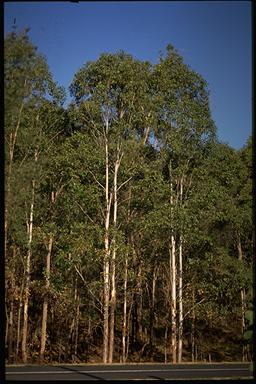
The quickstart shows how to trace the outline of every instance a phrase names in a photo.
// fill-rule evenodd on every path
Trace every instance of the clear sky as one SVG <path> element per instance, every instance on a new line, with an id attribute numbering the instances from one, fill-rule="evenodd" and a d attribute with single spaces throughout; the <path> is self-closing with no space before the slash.
<path id="1" fill-rule="evenodd" d="M 190 67 L 201 74 L 208 83 L 210 94 L 210 104 L 213 118 L 216 124 L 219 139 L 237 149 L 244 145 L 252 131 L 252 58 L 251 1 L 241 1 L 93 1 L 74 3 L 68 1 L 34 2 L 4 2 L 4 33 L 11 31 L 14 19 L 19 30 L 27 26 L 31 28 L 29 34 L 32 41 L 45 56 L 55 80 L 68 89 L 75 73 L 85 62 L 97 59 L 102 52 L 115 52 L 121 49 L 141 60 L 148 60 L 155 64 L 158 60 L 160 50 L 164 52 L 168 43 L 172 44 L 179 52 Z"/>

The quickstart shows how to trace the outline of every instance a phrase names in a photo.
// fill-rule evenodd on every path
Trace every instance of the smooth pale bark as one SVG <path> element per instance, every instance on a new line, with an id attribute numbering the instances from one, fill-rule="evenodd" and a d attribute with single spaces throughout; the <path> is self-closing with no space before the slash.
<path id="1" fill-rule="evenodd" d="M 108 119 L 106 119 L 105 132 L 105 194 L 105 201 L 106 205 L 105 220 L 105 227 L 104 244 L 105 248 L 103 264 L 103 277 L 104 283 L 103 314 L 103 363 L 107 363 L 108 361 L 109 332 L 109 297 L 110 293 L 109 270 L 110 249 L 109 238 L 110 210 L 111 206 L 112 194 L 109 194 L 109 160 L 108 137 Z"/>
<path id="2" fill-rule="evenodd" d="M 9 321 L 9 325 L 8 350 L 8 362 L 11 362 L 13 358 L 13 334 L 14 320 L 13 322 L 14 314 L 14 305 L 13 298 L 11 299 L 10 308 Z"/>
<path id="3" fill-rule="evenodd" d="M 177 361 L 177 324 L 176 317 L 177 313 L 176 284 L 176 273 L 177 275 L 176 268 L 176 243 L 174 235 L 171 235 L 171 245 L 169 248 L 171 263 L 171 342 L 172 358 L 172 362 L 175 364 Z"/>
<path id="4" fill-rule="evenodd" d="M 12 362 L 13 358 L 14 328 L 14 307 L 15 283 L 15 275 L 16 249 L 14 245 L 13 249 L 12 258 L 10 261 L 10 266 L 9 279 L 10 283 L 9 300 L 9 315 L 8 312 L 7 300 L 5 300 L 6 324 L 5 335 L 5 345 L 8 349 L 8 362 Z M 5 292 L 8 292 L 7 288 Z"/>
<path id="5" fill-rule="evenodd" d="M 176 259 L 176 240 L 172 229 L 171 240 L 169 246 L 169 261 L 170 269 L 171 291 L 171 340 L 172 362 L 175 364 L 177 361 L 177 318 L 176 320 L 177 312 L 176 277 L 177 276 Z M 173 209 L 173 185 L 171 181 L 170 186 L 171 197 L 170 195 L 171 213 Z"/>
<path id="6" fill-rule="evenodd" d="M 43 361 L 44 357 L 46 342 L 47 334 L 47 327 L 48 307 L 48 292 L 50 285 L 50 274 L 51 258 L 53 242 L 53 235 L 51 234 L 49 239 L 47 256 L 46 257 L 46 269 L 45 274 L 46 272 L 45 281 L 45 288 L 46 292 L 44 297 L 43 308 L 42 318 L 41 337 L 40 359 L 41 361 Z M 52 199 L 53 201 L 53 196 Z"/>
<path id="7" fill-rule="evenodd" d="M 144 131 L 144 138 L 143 136 L 142 141 L 143 145 L 146 145 L 148 141 L 149 136 L 151 127 L 150 126 L 150 121 L 149 121 L 151 117 L 151 113 L 150 111 L 146 117 L 146 127 Z M 144 111 L 144 108 L 143 109 Z"/>
<path id="8" fill-rule="evenodd" d="M 19 112 L 18 119 L 14 132 L 11 132 L 9 136 L 9 161 L 7 169 L 6 180 L 6 187 L 5 204 L 4 225 L 4 248 L 5 256 L 7 256 L 7 251 L 8 231 L 9 209 L 9 201 L 11 193 L 11 183 L 12 167 L 15 148 L 18 132 L 20 128 L 21 119 L 22 113 L 24 107 L 24 103 L 22 101 Z M 26 86 L 26 82 L 25 80 L 25 84 Z"/>
<path id="9" fill-rule="evenodd" d="M 8 342 L 9 326 L 9 321 L 8 310 L 6 302 L 5 304 L 5 311 L 6 319 L 5 334 L 5 348 L 9 347 L 8 346 Z"/>
<path id="10" fill-rule="evenodd" d="M 80 310 L 80 296 L 78 293 L 77 298 L 77 303 L 76 314 L 75 331 L 75 344 L 74 353 L 76 357 L 77 355 L 78 338 L 79 336 L 79 326 Z"/>
<path id="11" fill-rule="evenodd" d="M 183 284 L 182 277 L 183 270 L 182 261 L 182 235 L 180 235 L 179 254 L 179 320 L 178 339 L 178 362 L 179 364 L 182 360 L 182 352 L 183 334 L 183 289 L 182 282 Z"/>
<path id="12" fill-rule="evenodd" d="M 128 250 L 125 256 L 124 278 L 124 292 L 123 311 L 123 315 L 122 336 L 122 362 L 125 363 L 128 356 L 129 342 L 129 313 L 127 317 L 127 295 L 128 273 L 128 259 L 129 253 Z M 128 205 L 127 224 L 128 224 L 131 219 L 131 188 L 129 188 L 128 199 Z"/>
<path id="13" fill-rule="evenodd" d="M 23 100 L 19 110 L 17 123 L 15 127 L 14 132 L 11 132 L 9 136 L 9 159 L 6 174 L 6 185 L 5 200 L 4 223 L 4 250 L 5 258 L 7 258 L 8 229 L 9 223 L 9 212 L 11 192 L 11 185 L 12 169 L 14 154 L 17 138 L 18 132 L 20 128 L 21 118 L 24 106 Z M 13 307 L 14 309 L 13 298 L 10 305 L 10 314 L 6 323 L 6 343 L 8 343 L 8 360 L 13 352 Z M 25 84 L 26 86 L 26 79 Z"/>
<path id="14" fill-rule="evenodd" d="M 51 261 L 53 242 L 53 234 L 50 234 L 49 241 L 47 249 L 46 261 L 45 282 L 45 289 L 46 293 L 44 297 L 43 308 L 42 318 L 41 337 L 40 358 L 41 362 L 42 360 L 43 362 L 46 343 L 47 333 L 47 329 L 48 307 L 48 293 L 50 285 L 50 279 Z M 51 194 L 51 205 L 55 204 L 57 197 L 62 190 L 64 186 L 63 184 L 57 192 L 52 191 Z"/>
<path id="15" fill-rule="evenodd" d="M 245 331 L 245 314 L 246 306 L 245 302 L 246 298 L 245 294 L 245 290 L 243 287 L 240 291 L 241 305 L 241 333 L 243 337 L 243 335 Z M 238 258 L 242 263 L 243 259 L 243 255 L 241 242 L 240 235 L 238 235 L 237 249 L 238 251 Z M 245 361 L 246 359 L 245 354 L 246 356 L 245 350 L 245 346 L 242 346 L 242 361 Z"/>
<path id="16" fill-rule="evenodd" d="M 123 313 L 123 318 L 122 337 L 122 362 L 125 363 L 127 355 L 126 354 L 126 347 L 127 327 L 127 292 L 128 272 L 128 255 L 126 254 L 125 262 L 124 279 L 124 294 Z"/>
<path id="17" fill-rule="evenodd" d="M 193 286 L 192 291 L 192 315 L 191 332 L 191 354 L 192 362 L 195 362 L 195 289 Z"/>
<path id="18" fill-rule="evenodd" d="M 22 300 L 24 288 L 24 283 L 25 283 L 24 279 L 25 275 L 25 270 L 23 275 L 21 289 L 19 297 L 19 306 L 18 310 L 17 327 L 17 332 L 16 349 L 16 362 L 18 359 L 20 343 L 20 338 L 21 320 L 21 316 L 23 304 L 23 300 Z"/>
<path id="19" fill-rule="evenodd" d="M 33 178 L 32 183 L 30 209 L 29 220 L 27 224 L 27 229 L 28 237 L 27 248 L 28 248 L 26 261 L 25 266 L 25 278 L 24 297 L 23 318 L 22 341 L 21 349 L 22 353 L 22 359 L 23 363 L 27 363 L 27 347 L 28 325 L 28 309 L 30 290 L 30 274 L 31 264 L 32 250 L 33 228 L 34 209 L 35 199 L 35 192 L 36 180 Z M 39 155 L 39 143 L 35 150 L 34 157 L 35 165 L 38 161 Z M 39 117 L 39 112 L 36 117 L 36 124 L 38 123 Z"/>
<path id="20" fill-rule="evenodd" d="M 113 245 L 112 257 L 111 264 L 111 289 L 110 312 L 110 327 L 109 348 L 109 352 L 108 363 L 112 363 L 113 359 L 114 341 L 115 314 L 116 302 L 116 280 L 115 282 L 116 276 L 116 240 L 115 235 L 112 241 Z M 117 179 L 121 158 L 119 158 L 119 146 L 118 149 L 118 157 L 115 163 L 114 180 L 114 203 L 113 222 L 113 226 L 115 230 L 117 226 L 117 202 L 118 204 L 117 197 Z"/>
<path id="21" fill-rule="evenodd" d="M 27 347 L 28 325 L 28 306 L 29 302 L 30 280 L 30 273 L 31 263 L 32 249 L 33 227 L 34 206 L 35 194 L 35 178 L 32 181 L 32 189 L 30 209 L 30 213 L 28 225 L 28 248 L 25 269 L 25 283 L 24 296 L 23 319 L 22 342 L 22 359 L 23 363 L 27 364 Z"/>
<path id="22" fill-rule="evenodd" d="M 142 287 L 142 265 L 140 261 L 138 269 L 138 292 L 137 298 L 138 302 L 137 309 L 137 340 L 139 340 L 141 341 L 143 337 L 142 332 L 142 294 L 143 296 Z"/>
<path id="23" fill-rule="evenodd" d="M 134 294 L 132 294 L 131 302 L 130 307 L 128 312 L 127 321 L 127 333 L 126 350 L 126 359 L 128 358 L 130 343 L 130 338 L 131 322 L 132 312 L 134 301 Z"/>
<path id="24" fill-rule="evenodd" d="M 155 302 L 155 298 L 156 286 L 157 276 L 158 266 L 154 266 L 153 272 L 152 283 L 152 293 L 151 298 L 150 317 L 150 344 L 153 345 L 154 345 L 154 320 Z"/>
<path id="25" fill-rule="evenodd" d="M 179 283 L 179 319 L 178 338 L 178 363 L 181 363 L 182 359 L 182 355 L 183 335 L 183 237 L 181 232 L 179 242 L 179 279 L 178 277 Z M 183 194 L 183 178 L 181 178 L 180 185 L 180 203 L 182 206 Z"/>

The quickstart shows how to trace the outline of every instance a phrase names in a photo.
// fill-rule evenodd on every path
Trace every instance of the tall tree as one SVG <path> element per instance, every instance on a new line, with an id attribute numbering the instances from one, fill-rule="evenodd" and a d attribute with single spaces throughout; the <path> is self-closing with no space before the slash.
<path id="1" fill-rule="evenodd" d="M 45 60 L 41 55 L 37 54 L 36 49 L 30 42 L 27 34 L 28 30 L 20 33 L 13 33 L 8 35 L 5 40 L 5 101 L 6 149 L 6 194 L 5 217 L 5 253 L 8 261 L 8 246 L 12 246 L 13 231 L 10 235 L 10 218 L 13 224 L 17 218 L 15 207 L 18 196 L 15 184 L 21 181 L 14 178 L 22 176 L 26 179 L 26 196 L 20 195 L 19 204 L 23 205 L 26 217 L 22 217 L 26 224 L 26 236 L 24 254 L 24 296 L 22 342 L 22 361 L 27 362 L 28 307 L 29 300 L 32 248 L 35 205 L 35 197 L 38 177 L 40 168 L 39 159 L 43 144 L 45 127 L 41 119 L 43 106 L 47 97 L 57 100 L 62 98 L 63 92 L 61 88 L 57 88 L 51 77 Z M 24 196 L 26 200 L 22 202 Z"/>

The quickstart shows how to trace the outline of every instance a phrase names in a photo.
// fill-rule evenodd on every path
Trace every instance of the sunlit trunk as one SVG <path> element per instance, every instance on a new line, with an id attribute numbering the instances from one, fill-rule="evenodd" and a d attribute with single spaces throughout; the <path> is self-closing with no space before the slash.
<path id="1" fill-rule="evenodd" d="M 124 294 L 123 313 L 123 319 L 122 338 L 122 362 L 124 363 L 126 360 L 126 347 L 127 327 L 127 290 L 128 270 L 128 255 L 126 255 L 125 261 L 124 280 Z"/>
<path id="2" fill-rule="evenodd" d="M 241 305 L 241 330 L 242 338 L 245 331 L 245 309 L 246 311 L 245 305 L 245 301 L 246 299 L 245 294 L 245 290 L 243 287 L 240 291 Z M 242 263 L 243 259 L 243 255 L 241 242 L 240 235 L 238 235 L 237 249 L 238 251 L 238 258 Z M 242 361 L 245 361 L 246 359 L 246 354 L 245 347 L 243 344 L 242 349 Z"/>
<path id="3" fill-rule="evenodd" d="M 11 283 L 10 304 L 10 308 L 8 320 L 7 324 L 8 334 L 8 359 L 9 363 L 14 361 L 13 360 L 13 353 L 14 347 L 13 349 L 14 339 L 14 302 L 15 282 L 15 267 L 13 267 L 13 269 L 10 274 Z M 16 249 L 17 248 L 13 247 L 13 252 L 12 256 L 13 260 L 12 259 L 12 264 L 15 265 L 16 259 Z"/>
<path id="4" fill-rule="evenodd" d="M 79 327 L 80 311 L 80 296 L 78 293 L 77 300 L 76 316 L 75 329 L 75 345 L 74 350 L 75 358 L 77 355 L 78 340 L 79 334 Z"/>
<path id="5" fill-rule="evenodd" d="M 182 359 L 183 334 L 183 240 L 182 233 L 180 233 L 179 244 L 179 273 L 178 277 L 179 283 L 179 296 L 178 294 L 179 302 L 179 319 L 178 338 L 178 363 L 181 363 Z M 180 203 L 182 206 L 183 192 L 183 179 L 181 179 L 180 186 Z"/>
<path id="6" fill-rule="evenodd" d="M 43 306 L 42 322 L 41 333 L 41 340 L 40 357 L 40 361 L 42 362 L 44 358 L 45 349 L 47 336 L 47 327 L 48 307 L 48 293 L 50 285 L 50 273 L 51 257 L 53 241 L 53 237 L 54 236 L 50 235 L 48 247 L 48 250 L 46 258 L 46 262 L 45 281 L 45 291 Z"/>
<path id="7" fill-rule="evenodd" d="M 175 364 L 177 361 L 177 320 L 176 315 L 177 317 L 177 313 L 176 282 L 177 271 L 176 266 L 176 242 L 174 234 L 174 229 L 172 229 L 171 238 L 169 245 L 169 261 L 170 269 L 171 291 L 171 342 L 172 358 L 172 362 Z M 173 221 L 173 203 L 174 205 L 173 198 L 173 185 L 171 181 L 170 186 L 170 194 L 171 192 L 170 200 L 172 219 Z"/>
<path id="8" fill-rule="evenodd" d="M 11 132 L 9 136 L 9 161 L 7 169 L 6 178 L 6 187 L 5 204 L 4 225 L 4 248 L 5 258 L 7 255 L 7 251 L 8 231 L 9 209 L 10 203 L 11 189 L 11 185 L 12 167 L 15 147 L 17 139 L 18 132 L 20 128 L 21 119 L 22 113 L 24 107 L 24 103 L 22 102 L 19 112 L 18 120 L 15 128 L 14 132 Z M 25 86 L 26 84 L 26 79 L 25 81 Z"/>
<path id="9" fill-rule="evenodd" d="M 157 275 L 157 271 L 158 267 L 156 266 L 155 265 L 153 270 L 152 285 L 152 293 L 151 297 L 150 316 L 150 344 L 153 345 L 154 345 L 154 321 L 155 303 L 155 297 L 156 287 Z"/>
<path id="10" fill-rule="evenodd" d="M 33 226 L 34 205 L 35 195 L 35 179 L 33 179 L 32 184 L 32 189 L 30 209 L 30 213 L 28 225 L 28 248 L 25 267 L 25 283 L 24 296 L 23 319 L 22 342 L 22 359 L 23 363 L 27 363 L 27 347 L 28 325 L 28 306 L 29 302 L 30 284 L 30 272 L 31 264 L 32 248 Z"/>
<path id="11" fill-rule="evenodd" d="M 179 364 L 182 360 L 182 353 L 183 333 L 183 293 L 182 288 L 183 290 L 182 281 L 182 272 L 183 274 L 182 265 L 182 235 L 180 235 L 179 254 L 179 320 L 178 339 L 178 362 Z"/>
<path id="12" fill-rule="evenodd" d="M 172 362 L 175 364 L 177 361 L 177 324 L 176 317 L 177 313 L 176 304 L 176 244 L 174 236 L 175 235 L 171 235 L 171 245 L 169 249 L 171 262 L 171 340 L 172 358 Z"/>
<path id="13" fill-rule="evenodd" d="M 106 204 L 105 221 L 105 227 L 104 244 L 105 248 L 103 264 L 104 295 L 103 302 L 104 300 L 103 307 L 103 363 L 107 363 L 108 361 L 109 332 L 109 296 L 110 292 L 109 271 L 110 248 L 109 239 L 109 230 L 110 216 L 111 200 L 111 196 L 109 196 L 109 161 L 108 138 L 108 121 L 107 119 L 105 129 L 105 200 Z"/>
<path id="14" fill-rule="evenodd" d="M 16 351 L 15 355 L 16 361 L 18 360 L 20 344 L 20 336 L 21 320 L 21 316 L 23 304 L 23 299 L 24 283 L 25 283 L 24 279 L 24 275 L 23 274 L 21 289 L 19 297 L 18 317 L 17 320 L 17 330 Z"/>
<path id="15" fill-rule="evenodd" d="M 113 243 L 113 247 L 111 265 L 111 289 L 110 312 L 110 327 L 109 350 L 109 354 L 108 363 L 112 363 L 113 359 L 114 343 L 114 336 L 115 320 L 116 298 L 116 249 L 116 234 L 114 234 Z M 115 164 L 114 179 L 114 203 L 113 222 L 113 226 L 115 230 L 117 226 L 117 202 L 118 204 L 117 195 L 117 180 L 118 172 L 120 164 L 119 151 L 119 145 L 118 148 L 118 157 Z"/>
<path id="16" fill-rule="evenodd" d="M 191 331 L 191 356 L 192 362 L 195 362 L 195 289 L 193 286 L 192 291 L 192 314 Z"/>

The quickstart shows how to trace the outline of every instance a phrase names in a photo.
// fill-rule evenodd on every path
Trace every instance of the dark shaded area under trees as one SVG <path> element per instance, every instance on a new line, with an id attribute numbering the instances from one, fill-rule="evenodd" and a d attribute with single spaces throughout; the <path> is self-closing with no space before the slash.
<path id="1" fill-rule="evenodd" d="M 75 75 L 70 88 L 73 100 L 65 110 L 63 106 L 65 92 L 53 80 L 44 57 L 38 54 L 25 32 L 14 32 L 5 37 L 5 253 L 5 345 L 7 362 L 125 362 L 152 361 L 167 362 L 196 361 L 246 361 L 251 359 L 251 340 L 243 336 L 249 325 L 246 314 L 252 306 L 252 145 L 250 137 L 243 149 L 237 151 L 217 140 L 215 126 L 210 114 L 207 85 L 203 78 L 186 65 L 171 44 L 155 65 L 137 60 L 124 52 L 101 55 L 97 61 L 86 63 Z"/>

